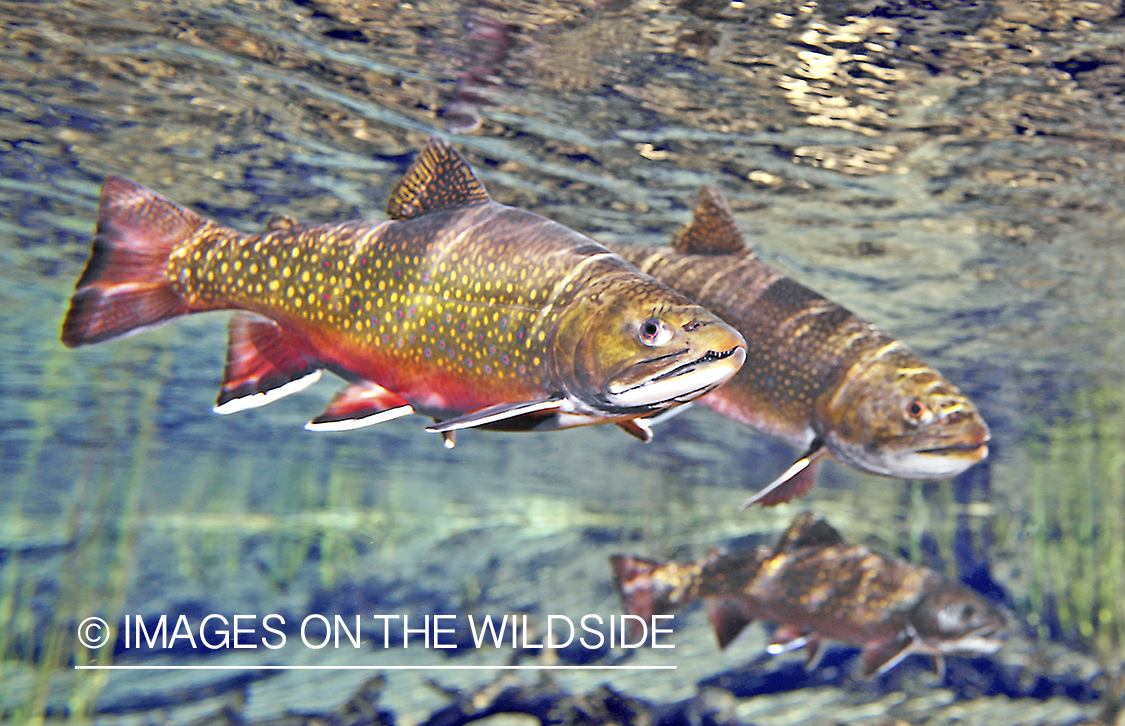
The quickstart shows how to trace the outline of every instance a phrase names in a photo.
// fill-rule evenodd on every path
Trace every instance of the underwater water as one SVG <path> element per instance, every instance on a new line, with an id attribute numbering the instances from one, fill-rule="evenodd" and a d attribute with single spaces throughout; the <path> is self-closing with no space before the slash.
<path id="1" fill-rule="evenodd" d="M 1125 687 L 1125 19 L 1120 2 L 0 2 L 0 720 L 103 723 L 462 723 L 481 718 L 589 723 L 1121 723 Z M 347 433 L 312 433 L 301 428 L 335 393 L 334 382 L 231 417 L 210 411 L 221 378 L 228 314 L 191 316 L 145 334 L 73 351 L 59 342 L 60 322 L 88 254 L 101 182 L 109 174 L 126 175 L 188 207 L 243 231 L 284 213 L 306 222 L 382 217 L 387 194 L 431 133 L 443 133 L 466 156 L 496 201 L 527 208 L 603 241 L 663 245 L 688 218 L 702 184 L 716 184 L 763 260 L 901 338 L 976 400 L 993 431 L 990 459 L 948 482 L 895 481 L 827 464 L 803 501 L 739 514 L 737 506 L 799 453 L 698 405 L 659 427 L 648 446 L 609 426 L 550 433 L 462 432 L 452 451 L 414 416 Z M 534 646 L 552 616 L 621 613 L 607 557 L 622 552 L 687 560 L 736 541 L 770 542 L 803 509 L 820 512 L 849 539 L 960 578 L 1011 613 L 1006 645 L 994 656 L 949 659 L 942 679 L 916 656 L 875 680 L 858 679 L 856 648 L 836 647 L 808 674 L 800 654 L 764 654 L 771 633 L 759 623 L 721 652 L 699 607 L 677 615 L 669 649 L 474 647 L 467 616 L 526 616 Z M 251 631 L 242 641 L 258 648 L 137 644 L 136 620 Z M 441 614 L 458 648 L 426 647 L 419 632 L 402 648 L 404 615 L 413 628 Z M 625 665 L 619 670 L 407 670 L 404 666 Z M 300 631 L 312 615 L 351 627 L 359 615 L 364 639 Z M 79 642 L 80 623 L 99 616 L 116 636 L 95 648 Z M 139 670 L 77 670 L 76 665 L 129 665 Z M 263 670 L 266 665 L 316 666 L 322 670 Z"/>

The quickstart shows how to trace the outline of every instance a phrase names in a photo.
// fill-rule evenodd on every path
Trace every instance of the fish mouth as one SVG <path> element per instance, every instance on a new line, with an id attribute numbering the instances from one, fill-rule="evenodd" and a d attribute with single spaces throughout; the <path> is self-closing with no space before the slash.
<path id="1" fill-rule="evenodd" d="M 944 446 L 916 450 L 914 453 L 922 455 L 945 456 L 952 456 L 956 457 L 963 456 L 977 460 L 982 460 L 989 454 L 987 440 L 983 443 L 964 442 L 951 444 Z"/>
<path id="2" fill-rule="evenodd" d="M 686 349 L 643 361 L 607 385 L 605 391 L 608 401 L 614 406 L 628 408 L 639 408 L 654 407 L 672 402 L 681 403 L 692 400 L 723 384 L 735 374 L 745 360 L 745 348 L 740 345 L 725 351 L 709 350 L 698 357 L 667 370 L 638 379 L 635 374 L 639 367 L 648 369 L 665 361 L 670 361 L 689 353 Z"/>
<path id="3" fill-rule="evenodd" d="M 938 648 L 941 652 L 952 654 L 991 654 L 996 652 L 1003 646 L 1007 635 L 996 626 L 989 626 L 954 640 L 940 644 Z"/>

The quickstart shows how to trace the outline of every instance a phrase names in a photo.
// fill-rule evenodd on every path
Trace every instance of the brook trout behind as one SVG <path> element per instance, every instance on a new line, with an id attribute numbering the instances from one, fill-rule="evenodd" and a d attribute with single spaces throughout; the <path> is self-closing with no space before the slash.
<path id="1" fill-rule="evenodd" d="M 426 146 L 388 200 L 389 221 L 355 221 L 332 225 L 305 225 L 280 217 L 265 233 L 246 235 L 205 219 L 128 180 L 111 176 L 104 185 L 92 254 L 63 325 L 62 341 L 70 347 L 109 340 L 189 313 L 230 309 L 254 312 L 262 319 L 239 314 L 232 319 L 225 377 L 215 411 L 226 413 L 261 405 L 310 385 L 325 368 L 351 382 L 308 428 L 334 430 L 355 428 L 413 413 L 431 416 L 451 446 L 453 430 L 478 426 L 511 429 L 549 429 L 613 422 L 647 441 L 648 425 L 635 420 L 703 395 L 730 378 L 744 359 L 745 343 L 736 330 L 587 237 L 540 216 L 493 202 L 461 156 L 436 137 Z"/>
<path id="2" fill-rule="evenodd" d="M 667 614 L 697 599 L 704 599 L 720 647 L 725 649 L 754 618 L 780 624 L 769 652 L 775 654 L 802 647 L 809 648 L 808 669 L 814 668 L 823 652 L 824 640 L 833 639 L 863 647 L 863 676 L 885 673 L 912 653 L 930 655 L 941 678 L 945 655 L 995 653 L 1001 646 L 1005 617 L 997 607 L 976 592 L 935 571 L 846 542 L 824 518 L 806 511 L 796 517 L 774 547 L 715 553 L 692 563 L 665 563 L 619 555 L 611 558 L 615 584 L 629 613 L 650 621 L 653 614 Z"/>
<path id="3" fill-rule="evenodd" d="M 617 244 L 611 247 L 646 272 L 702 304 L 738 329 L 748 342 L 746 363 L 729 383 L 699 400 L 720 413 L 805 450 L 797 462 L 743 505 L 775 505 L 805 494 L 815 481 L 811 464 L 824 453 L 861 471 L 900 478 L 936 479 L 954 476 L 987 456 L 990 432 L 972 401 L 935 369 L 910 352 L 905 345 L 859 317 L 763 263 L 745 241 L 723 196 L 713 187 L 702 188 L 691 223 L 679 232 L 670 249 Z"/>

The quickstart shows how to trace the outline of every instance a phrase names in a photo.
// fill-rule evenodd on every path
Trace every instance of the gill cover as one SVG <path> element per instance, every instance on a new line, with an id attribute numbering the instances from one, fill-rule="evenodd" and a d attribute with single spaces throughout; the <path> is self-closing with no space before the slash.
<path id="1" fill-rule="evenodd" d="M 745 356 L 745 342 L 739 333 L 714 315 L 653 280 L 638 283 L 635 276 L 611 272 L 569 303 L 566 311 L 559 316 L 548 363 L 552 381 L 580 413 L 640 414 L 691 400 L 722 384 L 737 372 Z"/>

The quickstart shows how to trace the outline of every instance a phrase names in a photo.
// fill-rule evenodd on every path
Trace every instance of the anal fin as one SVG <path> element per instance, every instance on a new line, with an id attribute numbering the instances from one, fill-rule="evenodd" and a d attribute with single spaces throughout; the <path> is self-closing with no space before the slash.
<path id="1" fill-rule="evenodd" d="M 738 599 L 727 597 L 716 597 L 707 599 L 707 612 L 720 648 L 724 649 L 741 633 L 744 628 L 752 622 L 753 618 L 747 614 L 745 606 Z"/>
<path id="2" fill-rule="evenodd" d="M 816 461 L 828 451 L 819 440 L 814 441 L 807 452 L 776 479 L 764 487 L 740 506 L 739 511 L 744 511 L 751 506 L 758 504 L 767 507 L 785 503 L 804 495 L 814 487 L 816 479 Z"/>
<path id="3" fill-rule="evenodd" d="M 229 327 L 229 342 L 223 384 L 213 410 L 217 413 L 228 414 L 265 405 L 287 395 L 303 390 L 319 379 L 321 372 L 319 364 L 308 357 L 286 331 L 272 321 L 257 318 L 244 314 L 236 314 L 231 320 Z"/>
<path id="4" fill-rule="evenodd" d="M 313 431 L 347 431 L 377 424 L 414 413 L 413 407 L 402 397 L 370 381 L 363 381 L 350 385 L 336 395 L 321 414 L 307 423 L 304 428 Z"/>

